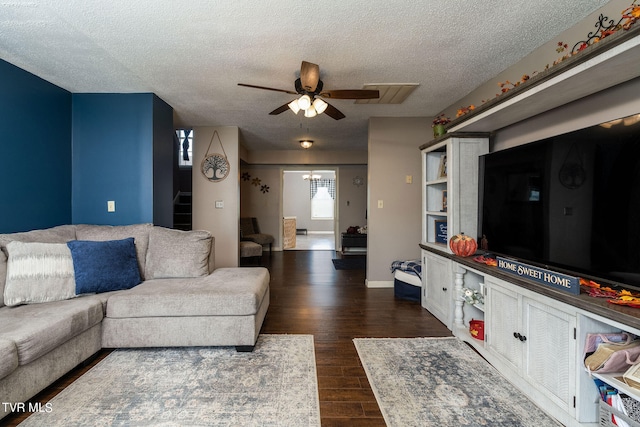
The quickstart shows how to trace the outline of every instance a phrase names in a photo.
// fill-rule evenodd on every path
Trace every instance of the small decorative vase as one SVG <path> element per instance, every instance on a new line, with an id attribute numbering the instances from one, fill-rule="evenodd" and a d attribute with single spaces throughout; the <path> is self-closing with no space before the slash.
<path id="1" fill-rule="evenodd" d="M 437 137 L 445 134 L 446 132 L 445 128 L 443 124 L 435 124 L 437 125 L 433 125 L 433 129 L 434 137 Z"/>

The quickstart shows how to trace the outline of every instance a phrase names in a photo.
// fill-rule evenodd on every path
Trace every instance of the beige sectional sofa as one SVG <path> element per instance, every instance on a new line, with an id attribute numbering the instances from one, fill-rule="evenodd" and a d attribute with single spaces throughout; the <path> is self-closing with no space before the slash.
<path id="1" fill-rule="evenodd" d="M 67 225 L 21 233 L 0 234 L 0 403 L 23 403 L 102 348 L 188 346 L 236 346 L 237 351 L 251 351 L 256 341 L 269 305 L 269 272 L 263 267 L 214 269 L 213 237 L 207 232 L 171 230 L 146 223 L 125 226 Z M 0 418 L 7 416 L 9 405 L 1 405 Z M 138 272 L 139 280 L 128 280 Z M 121 283 L 122 274 L 128 277 Z"/>

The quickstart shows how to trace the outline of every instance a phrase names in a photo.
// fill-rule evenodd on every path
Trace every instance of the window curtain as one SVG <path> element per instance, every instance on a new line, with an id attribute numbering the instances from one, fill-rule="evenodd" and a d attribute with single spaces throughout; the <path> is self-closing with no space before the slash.
<path id="1" fill-rule="evenodd" d="M 315 195 L 320 187 L 324 187 L 328 188 L 328 191 L 331 197 L 331 198 L 335 200 L 336 194 L 335 179 L 320 179 L 316 180 L 310 180 L 310 197 L 312 200 Z"/>
<path id="2" fill-rule="evenodd" d="M 189 161 L 189 154 L 188 152 L 190 143 L 189 142 L 189 136 L 191 132 L 191 130 L 184 130 L 184 139 L 182 143 L 182 147 L 183 159 L 185 161 Z"/>

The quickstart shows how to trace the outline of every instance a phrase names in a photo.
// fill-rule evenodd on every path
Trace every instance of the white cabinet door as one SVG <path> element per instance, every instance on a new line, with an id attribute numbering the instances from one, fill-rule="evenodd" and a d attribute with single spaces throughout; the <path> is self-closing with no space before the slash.
<path id="1" fill-rule="evenodd" d="M 515 372 L 519 372 L 522 366 L 524 343 L 520 338 L 522 329 L 521 298 L 517 292 L 498 285 L 492 280 L 486 277 L 485 282 L 487 289 L 487 297 L 485 303 L 485 336 L 486 346 L 493 355 L 512 368 Z"/>
<path id="2" fill-rule="evenodd" d="M 422 305 L 451 330 L 452 313 L 453 309 L 453 300 L 452 295 L 454 291 L 454 286 L 452 282 L 451 275 L 452 263 L 448 258 L 442 257 L 423 250 L 423 271 L 424 289 Z"/>
<path id="3" fill-rule="evenodd" d="M 523 367 L 523 376 L 556 404 L 573 416 L 575 412 L 573 400 L 575 393 L 576 360 L 574 356 L 576 349 L 575 331 L 576 325 L 576 316 L 564 312 L 535 300 L 524 297 L 523 302 L 523 319 L 527 320 L 522 333 L 526 338 L 527 347 Z"/>
<path id="4" fill-rule="evenodd" d="M 523 291 L 518 292 L 516 287 L 492 278 L 486 278 L 487 292 L 485 319 L 486 343 L 490 353 L 508 367 L 516 375 L 521 377 L 541 395 L 548 399 L 569 415 L 575 416 L 574 398 L 576 391 L 576 342 L 575 338 L 576 318 L 575 313 L 568 313 L 555 307 L 553 302 L 547 298 Z"/>

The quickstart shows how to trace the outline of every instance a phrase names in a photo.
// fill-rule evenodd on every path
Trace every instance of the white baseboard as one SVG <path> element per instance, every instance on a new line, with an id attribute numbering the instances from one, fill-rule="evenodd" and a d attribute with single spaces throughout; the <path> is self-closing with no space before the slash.
<path id="1" fill-rule="evenodd" d="M 393 288 L 394 286 L 394 282 L 392 281 L 375 281 L 365 280 L 365 283 L 366 287 L 371 288 Z"/>

